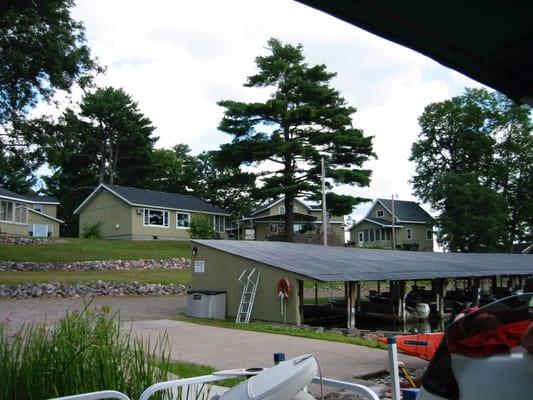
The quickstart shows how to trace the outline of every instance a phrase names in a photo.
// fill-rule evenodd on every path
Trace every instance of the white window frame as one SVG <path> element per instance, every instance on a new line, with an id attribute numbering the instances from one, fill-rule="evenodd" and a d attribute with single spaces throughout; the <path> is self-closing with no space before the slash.
<path id="1" fill-rule="evenodd" d="M 9 208 L 8 204 L 10 205 L 11 211 L 11 219 L 1 219 L 0 217 L 0 222 L 10 223 L 14 224 L 23 225 L 27 225 L 28 217 L 28 208 L 26 203 L 16 202 L 11 201 L 2 199 L 0 199 L 0 202 L 4 203 L 6 208 Z M 22 221 L 16 221 L 17 208 L 23 208 L 24 210 Z M 1 209 L 1 203 L 0 206 Z"/>
<path id="2" fill-rule="evenodd" d="M 148 227 L 162 228 L 169 229 L 169 211 L 160 209 L 144 208 L 143 211 L 143 226 Z M 146 213 L 148 213 L 148 220 L 150 220 L 150 213 L 151 211 L 162 212 L 163 214 L 163 225 L 156 225 L 148 223 L 147 225 L 146 221 Z M 166 226 L 165 223 L 165 219 L 166 221 Z M 166 214 L 166 219 L 165 217 Z"/>
<path id="3" fill-rule="evenodd" d="M 408 240 L 412 240 L 413 238 L 413 233 L 411 228 L 406 228 L 406 239 Z"/>
<path id="4" fill-rule="evenodd" d="M 278 213 L 281 214 L 285 214 L 285 206 L 281 205 L 283 206 L 279 206 L 278 209 Z"/>
<path id="5" fill-rule="evenodd" d="M 384 215 L 384 211 L 382 210 L 377 210 L 376 213 L 376 217 L 379 218 L 383 217 Z"/>
<path id="6" fill-rule="evenodd" d="M 191 214 L 186 212 L 181 212 L 177 211 L 176 214 L 176 229 L 185 230 L 191 229 L 190 228 L 191 218 Z M 188 226 L 179 226 L 179 217 L 177 217 L 181 214 L 182 215 L 187 215 Z"/>
<path id="7" fill-rule="evenodd" d="M 214 215 L 213 218 L 213 229 L 216 231 L 214 232 L 223 233 L 225 232 L 225 216 L 221 215 Z M 222 230 L 217 230 L 217 226 L 216 221 L 217 218 L 222 218 Z"/>
<path id="8" fill-rule="evenodd" d="M 428 229 L 427 231 L 426 229 L 426 240 L 433 240 L 433 231 Z"/>
<path id="9" fill-rule="evenodd" d="M 44 211 L 43 212 L 44 208 L 44 205 L 40 203 L 35 203 L 37 204 L 33 204 L 33 210 L 43 213 Z"/>

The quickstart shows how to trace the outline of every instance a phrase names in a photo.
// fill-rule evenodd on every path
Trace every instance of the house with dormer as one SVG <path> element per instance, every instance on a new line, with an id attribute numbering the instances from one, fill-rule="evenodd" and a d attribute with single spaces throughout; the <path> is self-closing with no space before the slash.
<path id="1" fill-rule="evenodd" d="M 79 215 L 81 237 L 84 226 L 101 223 L 103 239 L 151 240 L 187 240 L 191 238 L 189 232 L 191 220 L 197 215 L 205 216 L 211 219 L 214 230 L 219 238 L 225 238 L 226 218 L 230 216 L 228 212 L 212 205 L 194 195 L 181 194 L 108 184 L 100 184 L 78 207 L 73 213 Z"/>
<path id="2" fill-rule="evenodd" d="M 373 248 L 433 251 L 433 228 L 435 221 L 418 203 L 411 201 L 384 199 L 377 199 L 363 219 L 354 224 L 349 230 L 350 236 L 350 241 L 359 247 L 369 247 Z"/>
<path id="3" fill-rule="evenodd" d="M 285 198 L 281 197 L 260 206 L 256 209 L 248 216 L 239 221 L 241 229 L 245 232 L 254 232 L 248 236 L 244 235 L 239 236 L 246 239 L 265 240 L 270 240 L 278 238 L 284 235 L 285 229 Z M 294 230 L 295 234 L 306 235 L 319 235 L 323 232 L 322 209 L 321 204 L 310 204 L 300 199 L 296 198 L 294 201 Z M 339 240 L 341 244 L 345 242 L 344 237 L 344 216 L 340 215 L 328 215 L 328 232 Z"/>
<path id="4" fill-rule="evenodd" d="M 60 225 L 63 221 L 57 218 L 57 208 L 60 203 L 54 196 L 22 195 L 3 188 L 0 188 L 0 235 L 14 237 L 22 237 L 26 236 L 35 237 L 59 237 Z"/>

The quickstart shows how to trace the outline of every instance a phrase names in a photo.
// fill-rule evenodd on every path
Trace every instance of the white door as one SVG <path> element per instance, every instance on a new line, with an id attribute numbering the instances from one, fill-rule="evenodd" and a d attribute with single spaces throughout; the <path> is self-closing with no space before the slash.
<path id="1" fill-rule="evenodd" d="M 48 225 L 44 224 L 34 224 L 33 229 L 33 236 L 36 237 L 47 237 L 48 235 Z"/>
<path id="2" fill-rule="evenodd" d="M 363 232 L 358 232 L 358 238 L 359 246 L 361 246 L 362 247 L 364 243 L 364 236 Z"/>

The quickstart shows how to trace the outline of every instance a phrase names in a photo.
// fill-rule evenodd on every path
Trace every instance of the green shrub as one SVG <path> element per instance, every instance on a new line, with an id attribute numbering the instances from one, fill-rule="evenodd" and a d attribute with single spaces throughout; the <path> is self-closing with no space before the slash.
<path id="1" fill-rule="evenodd" d="M 102 239 L 103 235 L 103 227 L 104 223 L 103 221 L 99 221 L 94 224 L 84 224 L 82 228 L 82 238 L 89 239 Z"/>
<path id="2" fill-rule="evenodd" d="M 145 388 L 154 383 L 169 379 L 168 374 L 170 366 L 168 344 L 168 339 L 165 335 L 153 343 L 132 337 L 131 333 L 120 332 L 118 315 L 109 315 L 109 309 L 105 306 L 98 312 L 92 312 L 87 305 L 82 312 L 68 314 L 51 328 L 41 325 L 33 325 L 22 327 L 13 335 L 8 334 L 6 323 L 0 323 L 0 399 L 43 399 L 101 390 L 117 390 L 126 394 L 131 398 L 138 398 Z M 162 393 L 159 398 L 170 398 L 169 393 Z"/>
<path id="3" fill-rule="evenodd" d="M 214 239 L 216 235 L 213 223 L 213 218 L 206 215 L 193 215 L 190 224 L 190 235 L 192 239 Z"/>

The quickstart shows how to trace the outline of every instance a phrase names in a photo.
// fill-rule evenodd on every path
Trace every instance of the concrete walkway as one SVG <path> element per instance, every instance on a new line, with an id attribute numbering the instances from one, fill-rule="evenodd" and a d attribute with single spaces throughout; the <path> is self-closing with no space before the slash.
<path id="1" fill-rule="evenodd" d="M 194 324 L 186 322 L 169 320 L 154 320 L 152 321 L 134 321 L 132 327 L 134 333 L 152 341 L 166 331 L 172 348 L 171 359 L 209 365 L 217 369 L 225 369 L 269 366 L 273 365 L 273 352 L 285 352 L 288 358 L 312 352 L 319 358 L 324 376 L 350 381 L 357 377 L 381 372 L 387 369 L 387 351 L 342 343 L 288 336 L 221 328 Z M 420 368 L 428 365 L 425 361 L 412 357 L 400 355 L 400 360 L 404 361 L 409 368 Z"/>

